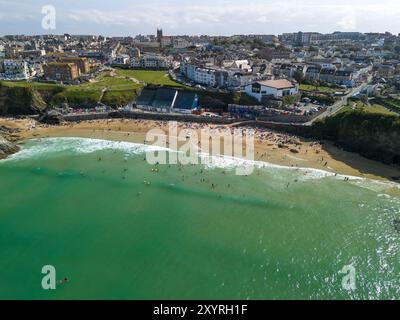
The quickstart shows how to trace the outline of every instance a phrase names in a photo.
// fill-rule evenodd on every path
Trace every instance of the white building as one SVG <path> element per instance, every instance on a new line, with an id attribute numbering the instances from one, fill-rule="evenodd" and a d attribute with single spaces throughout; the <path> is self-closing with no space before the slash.
<path id="1" fill-rule="evenodd" d="M 5 56 L 5 47 L 2 45 L 0 45 L 0 58 L 4 58 Z"/>
<path id="2" fill-rule="evenodd" d="M 224 60 L 220 68 L 212 63 L 203 63 L 200 65 L 186 61 L 181 62 L 180 67 L 180 73 L 193 82 L 210 87 L 223 88 L 230 90 L 237 90 L 244 87 L 249 84 L 253 83 L 253 81 L 260 78 L 258 74 L 253 74 L 252 69 L 248 60 Z M 261 71 L 261 67 L 257 70 Z"/>
<path id="3" fill-rule="evenodd" d="M 246 94 L 255 98 L 260 102 L 262 102 L 263 97 L 272 96 L 276 98 L 292 95 L 298 94 L 299 90 L 299 86 L 297 83 L 284 79 L 280 79 L 278 80 L 274 80 L 258 81 L 246 86 L 245 89 Z"/>
<path id="4" fill-rule="evenodd" d="M 129 64 L 130 60 L 130 59 L 129 55 L 117 55 L 114 59 L 112 63 L 112 64 L 119 65 L 125 65 Z"/>
<path id="5" fill-rule="evenodd" d="M 222 62 L 222 67 L 228 69 L 237 70 L 241 70 L 248 73 L 252 72 L 252 69 L 248 60 L 226 60 Z"/>
<path id="6" fill-rule="evenodd" d="M 193 81 L 194 81 L 195 77 L 195 71 L 197 67 L 196 65 L 183 61 L 180 65 L 180 72 L 187 78 Z"/>
<path id="7" fill-rule="evenodd" d="M 254 79 L 253 75 L 236 73 L 232 72 L 228 72 L 228 73 L 225 86 L 229 88 L 237 89 L 245 87 L 250 84 L 254 81 Z"/>
<path id="8" fill-rule="evenodd" d="M 133 68 L 154 69 L 168 69 L 172 64 L 170 60 L 160 55 L 156 54 L 146 54 L 144 55 L 134 59 L 132 59 L 131 66 Z"/>
<path id="9" fill-rule="evenodd" d="M 30 62 L 29 62 L 28 66 L 31 78 L 32 77 L 34 77 L 43 75 L 43 71 L 44 72 L 42 63 L 38 61 L 32 61 Z"/>
<path id="10" fill-rule="evenodd" d="M 26 80 L 30 78 L 30 74 L 28 64 L 26 61 L 20 60 L 4 60 L 4 73 L 1 77 L 4 79 L 9 80 Z"/>
<path id="11" fill-rule="evenodd" d="M 194 75 L 194 81 L 197 83 L 212 87 L 216 85 L 216 71 L 212 69 L 198 68 L 196 68 Z"/>

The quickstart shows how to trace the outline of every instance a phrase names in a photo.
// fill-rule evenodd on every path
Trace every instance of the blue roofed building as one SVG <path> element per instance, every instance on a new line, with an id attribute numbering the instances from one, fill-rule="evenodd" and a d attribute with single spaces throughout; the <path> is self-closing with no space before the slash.
<path id="1" fill-rule="evenodd" d="M 199 100 L 198 95 L 194 92 L 165 87 L 145 87 L 142 91 L 137 100 L 136 104 L 139 109 L 147 111 L 171 113 L 171 112 L 184 113 L 191 113 L 199 107 Z"/>
<path id="2" fill-rule="evenodd" d="M 197 109 L 199 106 L 199 100 L 198 96 L 194 92 L 186 91 L 178 91 L 178 93 L 175 100 L 173 104 L 173 110 L 174 112 L 185 113 L 192 113 L 192 111 Z"/>

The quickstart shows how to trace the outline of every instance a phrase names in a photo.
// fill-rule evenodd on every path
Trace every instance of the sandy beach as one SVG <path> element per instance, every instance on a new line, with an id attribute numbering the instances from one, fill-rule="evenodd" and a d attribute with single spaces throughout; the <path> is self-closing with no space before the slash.
<path id="1" fill-rule="evenodd" d="M 331 142 L 323 141 L 314 141 L 287 134 L 279 133 L 266 129 L 255 129 L 255 160 L 264 161 L 270 163 L 284 166 L 320 169 L 340 174 L 379 180 L 394 180 L 391 178 L 400 176 L 400 168 L 367 159 L 355 153 L 347 152 L 336 147 Z M 141 143 L 145 142 L 148 131 L 152 129 L 162 129 L 168 136 L 169 122 L 163 121 L 116 119 L 87 121 L 78 123 L 69 123 L 57 126 L 51 126 L 42 124 L 30 119 L 11 119 L 1 118 L 0 126 L 20 129 L 7 138 L 16 141 L 21 141 L 34 138 L 55 137 L 78 137 Z M 206 127 L 220 133 L 232 133 L 234 129 L 227 125 L 219 125 L 191 123 L 178 123 L 178 131 L 185 129 L 195 130 L 200 137 L 200 130 Z"/>

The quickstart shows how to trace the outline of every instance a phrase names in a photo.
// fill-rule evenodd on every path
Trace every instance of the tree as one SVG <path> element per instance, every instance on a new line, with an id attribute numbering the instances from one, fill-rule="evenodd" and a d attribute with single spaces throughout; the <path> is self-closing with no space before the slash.
<path id="1" fill-rule="evenodd" d="M 304 76 L 303 72 L 299 71 L 301 70 L 297 70 L 294 72 L 294 76 L 293 76 L 296 81 L 300 84 L 304 81 Z"/>
<path id="2" fill-rule="evenodd" d="M 282 98 L 283 105 L 285 106 L 289 106 L 294 104 L 299 100 L 299 96 L 297 95 L 287 95 Z"/>
<path id="3" fill-rule="evenodd" d="M 210 96 L 203 96 L 201 97 L 200 98 L 200 105 L 205 108 L 217 110 L 215 109 L 225 109 L 227 105 L 222 101 L 218 99 L 214 98 Z"/>

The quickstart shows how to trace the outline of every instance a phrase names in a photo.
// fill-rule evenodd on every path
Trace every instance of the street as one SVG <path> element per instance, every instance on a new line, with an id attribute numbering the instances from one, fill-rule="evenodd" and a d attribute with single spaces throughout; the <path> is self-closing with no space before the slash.
<path id="1" fill-rule="evenodd" d="M 316 117 L 314 118 L 310 121 L 304 124 L 305 125 L 311 125 L 316 121 L 332 115 L 338 112 L 339 111 L 348 104 L 348 99 L 358 92 L 361 92 L 369 83 L 370 79 L 369 77 L 369 81 L 357 87 L 352 89 L 346 96 L 342 97 L 341 98 L 341 99 L 331 106 L 327 108 L 327 110 Z"/>

